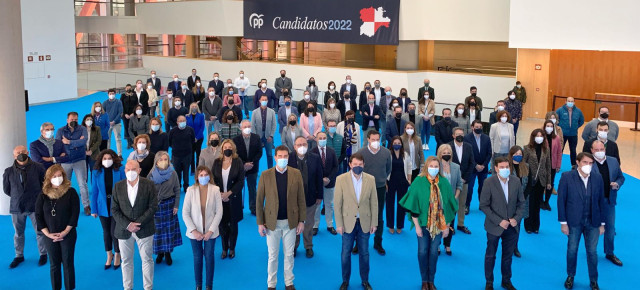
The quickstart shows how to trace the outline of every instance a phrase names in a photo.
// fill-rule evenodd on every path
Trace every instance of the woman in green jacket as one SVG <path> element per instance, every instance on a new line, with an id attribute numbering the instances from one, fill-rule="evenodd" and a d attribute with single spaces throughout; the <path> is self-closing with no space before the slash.
<path id="1" fill-rule="evenodd" d="M 404 198 L 400 201 L 400 205 L 407 210 L 411 220 L 416 228 L 416 232 L 418 241 L 418 259 L 422 281 L 422 289 L 425 290 L 435 289 L 434 280 L 438 255 L 438 249 L 442 238 L 448 236 L 449 232 L 449 225 L 454 218 L 458 208 L 458 204 L 454 197 L 452 188 L 450 182 L 440 172 L 440 160 L 434 156 L 429 156 L 426 161 L 421 174 L 414 180 Z"/>

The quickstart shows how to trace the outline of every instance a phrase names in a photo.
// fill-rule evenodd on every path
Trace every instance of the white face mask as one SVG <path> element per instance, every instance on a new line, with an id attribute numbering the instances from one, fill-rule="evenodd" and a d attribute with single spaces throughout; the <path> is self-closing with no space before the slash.
<path id="1" fill-rule="evenodd" d="M 548 119 L 555 125 L 557 120 L 554 118 L 552 119 Z"/>
<path id="2" fill-rule="evenodd" d="M 246 135 L 250 135 L 251 133 L 251 128 L 244 128 L 242 131 L 242 133 Z"/>
<path id="3" fill-rule="evenodd" d="M 414 129 L 408 129 L 407 128 L 406 133 L 411 136 L 412 135 L 414 134 Z"/>
<path id="4" fill-rule="evenodd" d="M 213 81 L 218 81 L 219 80 L 219 76 L 218 78 L 217 76 L 213 78 L 215 80 Z"/>
<path id="5" fill-rule="evenodd" d="M 336 87 L 332 85 L 330 86 L 329 87 L 330 90 L 334 90 L 335 88 Z"/>
<path id="6" fill-rule="evenodd" d="M 136 145 L 138 150 L 140 151 L 144 151 L 146 148 L 146 144 L 144 143 L 140 143 Z"/>
<path id="7" fill-rule="evenodd" d="M 62 176 L 58 177 L 54 177 L 50 179 L 52 180 L 50 180 L 52 185 L 56 186 L 60 186 L 62 184 L 64 180 Z"/>
<path id="8" fill-rule="evenodd" d="M 506 123 L 507 121 L 507 117 L 503 117 L 505 116 L 501 117 L 500 119 L 502 123 Z"/>
<path id="9" fill-rule="evenodd" d="M 213 91 L 212 91 L 207 94 L 211 97 L 214 97 L 215 96 L 215 92 Z"/>
<path id="10" fill-rule="evenodd" d="M 114 94 L 109 94 L 109 99 L 112 100 L 116 97 L 115 96 Z"/>
<path id="11" fill-rule="evenodd" d="M 154 78 L 156 77 L 156 74 L 151 74 L 151 77 Z"/>
<path id="12" fill-rule="evenodd" d="M 177 78 L 172 79 L 175 81 L 173 82 L 178 82 L 179 79 Z"/>
<path id="13" fill-rule="evenodd" d="M 464 109 L 458 109 L 457 111 L 459 115 L 462 115 L 464 113 Z"/>
<path id="14" fill-rule="evenodd" d="M 297 148 L 297 153 L 300 155 L 305 155 L 307 152 L 307 148 L 306 146 L 302 146 Z"/>
<path id="15" fill-rule="evenodd" d="M 518 84 L 520 85 L 516 85 L 516 86 L 518 89 L 522 88 L 522 85 Z"/>
<path id="16" fill-rule="evenodd" d="M 310 99 L 310 95 L 306 94 L 305 93 L 304 98 L 305 100 L 309 100 Z"/>
<path id="17" fill-rule="evenodd" d="M 179 106 L 178 107 L 181 105 L 181 101 L 176 101 L 175 104 L 175 106 Z"/>
<path id="18" fill-rule="evenodd" d="M 108 159 L 106 160 L 102 160 L 102 164 L 105 168 L 109 168 L 113 165 L 113 161 L 112 159 Z"/>
<path id="19" fill-rule="evenodd" d="M 93 121 L 89 120 L 88 119 L 85 123 L 85 124 L 87 127 L 91 127 L 93 125 Z"/>
<path id="20" fill-rule="evenodd" d="M 551 134 L 553 132 L 554 128 L 552 127 L 545 127 L 545 130 L 547 134 Z"/>
<path id="21" fill-rule="evenodd" d="M 245 74 L 241 73 L 239 74 L 240 78 L 243 78 L 245 76 L 243 75 Z"/>
<path id="22" fill-rule="evenodd" d="M 585 165 L 581 167 L 582 172 L 586 174 L 590 174 L 592 167 L 592 165 Z"/>
<path id="23" fill-rule="evenodd" d="M 173 94 L 169 93 L 168 95 L 167 93 L 167 98 L 171 99 L 173 96 Z"/>
<path id="24" fill-rule="evenodd" d="M 500 111 L 504 110 L 504 106 L 499 106 L 498 105 L 497 110 Z"/>
<path id="25" fill-rule="evenodd" d="M 228 83 L 227 86 L 227 87 L 231 87 L 234 85 L 232 83 Z"/>
<path id="26" fill-rule="evenodd" d="M 512 100 L 516 99 L 515 98 L 515 96 L 516 95 L 513 94 L 509 95 L 509 98 Z"/>
<path id="27" fill-rule="evenodd" d="M 127 180 L 131 182 L 137 179 L 138 177 L 138 172 L 132 170 L 127 172 L 126 171 L 126 176 Z"/>
<path id="28" fill-rule="evenodd" d="M 534 139 L 537 144 L 542 144 L 543 140 L 544 142 L 544 137 L 535 137 Z"/>
<path id="29" fill-rule="evenodd" d="M 98 113 L 101 112 L 101 107 L 97 107 L 94 109 L 96 113 L 97 111 Z"/>
<path id="30" fill-rule="evenodd" d="M 54 131 L 45 131 L 45 138 L 50 139 L 54 137 Z"/>
<path id="31" fill-rule="evenodd" d="M 332 103 L 328 105 L 331 107 L 329 108 L 334 109 L 335 107 L 335 103 Z"/>
<path id="32" fill-rule="evenodd" d="M 142 115 L 142 110 L 136 110 L 136 114 L 138 115 Z"/>
<path id="33" fill-rule="evenodd" d="M 136 84 L 136 88 L 139 89 L 143 88 L 142 87 L 142 84 L 140 83 L 138 84 Z"/>
<path id="34" fill-rule="evenodd" d="M 262 89 L 265 89 L 267 87 L 266 83 L 262 83 L 261 86 Z"/>
<path id="35" fill-rule="evenodd" d="M 372 148 L 377 150 L 377 148 L 378 150 L 380 146 L 380 142 L 378 141 L 373 141 L 372 143 L 371 141 L 371 146 Z"/>
<path id="36" fill-rule="evenodd" d="M 201 87 L 201 83 L 196 83 L 197 88 L 198 87 Z"/>
<path id="37" fill-rule="evenodd" d="M 603 151 L 598 151 L 593 154 L 595 158 L 601 160 L 605 158 L 605 152 Z"/>
<path id="38" fill-rule="evenodd" d="M 598 137 L 601 139 L 607 139 L 608 135 L 608 132 L 604 131 L 598 131 Z"/>

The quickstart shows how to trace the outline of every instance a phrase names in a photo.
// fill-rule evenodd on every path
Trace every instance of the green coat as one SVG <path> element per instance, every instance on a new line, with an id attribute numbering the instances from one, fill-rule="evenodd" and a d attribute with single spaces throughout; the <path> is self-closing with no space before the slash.
<path id="1" fill-rule="evenodd" d="M 430 184 L 426 176 L 418 176 L 412 183 L 404 197 L 398 202 L 408 211 L 407 213 L 412 229 L 414 225 L 412 220 L 411 213 L 419 213 L 418 220 L 420 226 L 425 227 L 427 224 L 430 199 Z M 458 209 L 458 203 L 455 198 L 449 181 L 444 177 L 440 175 L 438 184 L 441 194 L 442 205 L 445 219 L 447 225 L 452 222 Z"/>

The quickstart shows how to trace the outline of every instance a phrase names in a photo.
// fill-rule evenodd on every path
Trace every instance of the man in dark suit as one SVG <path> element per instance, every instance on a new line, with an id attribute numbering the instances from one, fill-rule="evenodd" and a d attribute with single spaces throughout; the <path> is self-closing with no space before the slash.
<path id="1" fill-rule="evenodd" d="M 256 108 L 260 107 L 260 97 L 263 95 L 267 95 L 268 99 L 270 103 L 277 99 L 275 92 L 271 89 L 267 87 L 267 83 L 266 79 L 262 79 L 260 85 L 260 89 L 256 90 L 254 97 L 254 108 Z M 271 107 L 273 106 L 268 106 Z"/>
<path id="2" fill-rule="evenodd" d="M 280 77 L 275 79 L 275 93 L 278 99 L 277 107 L 274 103 L 272 107 L 273 108 L 278 108 L 284 104 L 283 93 L 285 89 L 290 92 L 292 89 L 292 82 L 290 78 L 286 77 L 286 71 L 281 69 L 280 73 Z"/>
<path id="3" fill-rule="evenodd" d="M 621 164 L 618 146 L 616 142 L 608 139 L 609 125 L 608 123 L 603 121 L 597 124 L 597 133 L 598 137 L 585 141 L 582 152 L 591 152 L 592 143 L 596 140 L 598 140 L 604 143 L 606 156 L 610 156 L 616 158 L 619 164 L 620 162 Z"/>
<path id="4" fill-rule="evenodd" d="M 354 84 L 352 84 L 351 76 L 349 75 L 347 75 L 345 79 L 345 83 L 343 84 L 342 85 L 339 94 L 340 92 L 340 96 L 344 96 L 344 92 L 347 90 L 354 99 L 357 95 L 358 93 L 357 86 Z"/>
<path id="5" fill-rule="evenodd" d="M 130 159 L 125 166 L 126 179 L 115 184 L 111 204 L 111 212 L 116 223 L 114 232 L 114 236 L 118 239 L 122 258 L 122 264 L 123 287 L 127 289 L 133 289 L 134 273 L 133 265 L 134 245 L 137 242 L 142 262 L 144 289 L 153 289 L 154 264 L 153 256 L 153 238 L 155 231 L 155 225 L 154 216 L 158 206 L 157 193 L 154 183 L 148 179 L 139 177 L 141 169 L 138 162 Z"/>
<path id="6" fill-rule="evenodd" d="M 565 288 L 569 289 L 573 287 L 577 263 L 577 253 L 581 236 L 584 236 L 591 289 L 599 289 L 597 281 L 598 277 L 597 264 L 597 245 L 599 236 L 605 233 L 606 207 L 603 179 L 598 170 L 592 170 L 594 157 L 589 153 L 581 152 L 576 157 L 576 169 L 563 173 L 559 181 L 557 202 L 558 216 L 562 233 L 568 236 L 567 257 L 567 278 L 564 284 Z"/>
<path id="7" fill-rule="evenodd" d="M 483 132 L 483 126 L 481 120 L 474 120 L 472 123 L 472 132 L 466 135 L 463 142 L 470 144 L 473 150 L 474 161 L 475 165 L 471 171 L 471 175 L 467 181 L 468 185 L 466 202 L 464 209 L 464 214 L 468 214 L 469 210 L 469 206 L 472 199 L 475 182 L 477 177 L 478 185 L 478 199 L 483 188 L 484 182 L 488 175 L 489 163 L 492 157 L 492 151 L 490 138 L 485 134 Z M 459 213 L 462 213 L 463 208 L 459 207 Z"/>
<path id="8" fill-rule="evenodd" d="M 335 186 L 335 181 L 338 171 L 339 166 L 338 157 L 333 148 L 327 146 L 327 133 L 323 132 L 319 132 L 317 135 L 318 146 L 314 147 L 312 153 L 317 154 L 320 158 L 323 171 L 323 186 L 324 184 L 323 195 L 327 229 L 332 235 L 336 235 L 337 233 L 333 226 L 333 201 Z M 313 232 L 315 236 L 317 234 L 320 220 L 321 208 L 323 207 L 317 206 L 315 214 Z M 330 126 L 335 126 L 335 122 L 332 122 Z"/>
<path id="9" fill-rule="evenodd" d="M 418 100 L 420 101 L 424 96 L 425 91 L 428 91 L 429 95 L 429 98 L 433 100 L 435 99 L 435 93 L 434 88 L 430 86 L 430 80 L 425 78 L 424 81 L 424 86 L 420 87 L 418 91 Z"/>
<path id="10" fill-rule="evenodd" d="M 402 107 L 398 106 L 399 107 L 395 107 L 392 116 L 387 119 L 385 133 L 385 137 L 387 144 L 391 144 L 394 137 L 402 135 L 404 133 L 404 129 L 406 122 L 402 117 Z"/>
<path id="11" fill-rule="evenodd" d="M 193 71 L 192 72 L 191 76 L 189 76 L 187 81 L 188 89 L 191 90 L 195 86 L 195 82 L 201 80 L 199 76 L 197 76 L 197 72 L 195 68 L 191 70 Z"/>
<path id="12" fill-rule="evenodd" d="M 362 128 L 363 134 L 368 135 L 367 132 L 371 130 L 379 131 L 379 125 L 380 119 L 385 118 L 385 116 L 378 105 L 375 105 L 375 95 L 371 93 L 368 97 L 368 104 L 361 108 L 362 118 L 363 116 L 363 121 Z M 367 140 L 365 137 L 363 147 L 367 146 Z"/>
<path id="13" fill-rule="evenodd" d="M 386 136 L 386 126 L 388 113 L 391 103 L 397 98 L 393 95 L 392 94 L 392 90 L 390 86 L 388 86 L 384 88 L 384 94 L 379 98 L 381 99 L 376 99 L 376 103 L 380 108 L 383 117 L 380 121 L 381 134 L 382 136 Z"/>
<path id="14" fill-rule="evenodd" d="M 61 140 L 55 139 L 55 132 L 53 124 L 45 121 L 40 128 L 41 136 L 36 140 L 30 143 L 29 150 L 31 154 L 31 158 L 34 162 L 38 162 L 44 166 L 45 170 L 57 163 L 66 163 L 70 157 L 65 154 L 65 147 Z M 49 150 L 49 146 L 51 147 L 52 155 Z"/>
<path id="15" fill-rule="evenodd" d="M 489 124 L 490 125 L 491 125 L 497 122 L 496 114 L 501 111 L 505 109 L 505 103 L 503 100 L 499 100 L 498 102 L 497 100 L 496 109 L 492 112 L 490 113 Z"/>
<path id="16" fill-rule="evenodd" d="M 221 96 L 225 85 L 224 82 L 219 79 L 219 72 L 218 74 L 217 72 L 213 74 L 213 80 L 210 81 L 208 85 L 208 87 L 213 87 L 216 95 Z"/>
<path id="17" fill-rule="evenodd" d="M 262 156 L 262 143 L 259 136 L 251 131 L 252 126 L 250 120 L 243 120 L 241 124 L 242 134 L 233 138 L 234 144 L 236 144 L 238 157 L 244 162 L 245 176 L 247 183 L 249 199 L 249 206 L 251 214 L 255 216 L 256 214 L 256 193 L 257 175 L 259 166 L 259 162 Z"/>
<path id="18" fill-rule="evenodd" d="M 189 89 L 188 89 L 187 85 L 183 84 L 182 85 L 181 89 L 176 92 L 175 97 L 180 97 L 182 100 L 183 107 L 190 108 L 190 104 L 195 101 L 193 92 Z"/>
<path id="19" fill-rule="evenodd" d="M 344 120 L 345 117 L 345 113 L 350 110 L 356 111 L 357 110 L 355 98 L 351 97 L 350 92 L 345 92 L 342 99 L 338 101 L 336 106 L 340 112 L 341 114 L 341 120 Z"/>
<path id="20" fill-rule="evenodd" d="M 156 72 L 157 71 L 153 70 L 151 72 L 151 77 L 147 79 L 147 83 L 151 82 L 158 96 L 162 95 L 161 94 L 161 90 L 162 84 L 160 79 L 156 77 Z"/>
<path id="21" fill-rule="evenodd" d="M 625 178 L 621 170 L 620 165 L 616 159 L 610 156 L 605 156 L 605 146 L 602 141 L 598 140 L 592 143 L 591 153 L 593 154 L 595 162 L 594 168 L 600 173 L 603 179 L 606 212 L 604 240 L 604 251 L 608 260 L 618 266 L 622 266 L 622 262 L 615 256 L 614 251 L 615 223 L 615 207 L 617 203 L 617 194 L 621 186 L 624 184 Z"/>
<path id="22" fill-rule="evenodd" d="M 437 143 L 436 152 L 440 145 L 453 141 L 453 128 L 458 127 L 458 123 L 451 119 L 451 109 L 445 107 L 442 111 L 442 119 L 435 123 L 434 128 L 434 135 Z"/>
<path id="23" fill-rule="evenodd" d="M 468 184 L 476 165 L 473 148 L 471 144 L 464 142 L 464 130 L 459 127 L 453 128 L 453 138 L 454 140 L 448 143 L 452 149 L 452 161 L 460 166 L 461 176 L 463 184 L 463 188 L 458 199 L 459 207 L 458 212 L 462 212 L 461 208 L 463 208 L 466 203 L 468 191 Z M 458 220 L 457 229 L 466 234 L 471 234 L 470 230 L 464 225 L 465 214 L 458 214 Z"/>
<path id="24" fill-rule="evenodd" d="M 480 209 L 486 216 L 484 226 L 487 233 L 487 245 L 484 264 L 486 284 L 485 290 L 493 290 L 494 275 L 493 275 L 497 249 L 500 238 L 502 241 L 502 254 L 501 265 L 502 281 L 501 286 L 508 290 L 516 290 L 511 281 L 512 274 L 511 269 L 512 257 L 517 244 L 521 220 L 525 209 L 525 202 L 523 193 L 521 191 L 521 182 L 518 178 L 510 177 L 510 167 L 508 158 L 504 157 L 497 157 L 494 161 L 494 172 L 499 173 L 493 175 L 487 179 L 480 198 Z"/>
<path id="25" fill-rule="evenodd" d="M 287 126 L 288 118 L 290 114 L 294 114 L 296 116 L 300 116 L 298 110 L 293 104 L 291 100 L 291 96 L 288 95 L 283 98 L 284 100 L 284 105 L 279 108 L 277 116 L 278 120 L 279 128 L 279 133 L 282 133 L 282 130 Z"/>
<path id="26" fill-rule="evenodd" d="M 177 74 L 173 74 L 173 79 L 172 81 L 168 83 L 167 88 L 171 88 L 175 95 L 176 94 L 177 96 L 177 92 L 181 90 L 182 83 L 179 79 L 178 75 Z"/>
<path id="27" fill-rule="evenodd" d="M 227 98 L 227 106 L 222 107 L 219 111 L 217 118 L 220 122 L 222 124 L 227 121 L 223 120 L 223 116 L 227 110 L 232 110 L 238 118 L 239 122 L 243 120 L 243 115 L 241 107 L 237 106 L 234 104 L 232 104 L 234 99 L 234 95 L 223 95 L 223 98 Z"/>

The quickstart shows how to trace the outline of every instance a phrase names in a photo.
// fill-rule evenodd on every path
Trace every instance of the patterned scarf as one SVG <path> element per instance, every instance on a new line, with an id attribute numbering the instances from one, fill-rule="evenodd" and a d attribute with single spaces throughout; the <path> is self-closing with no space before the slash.
<path id="1" fill-rule="evenodd" d="M 428 173 L 427 178 L 431 185 L 430 189 L 429 206 L 429 213 L 427 223 L 427 228 L 433 241 L 438 234 L 439 234 L 449 226 L 446 223 L 442 208 L 440 191 L 438 186 L 439 180 L 439 175 L 437 175 L 434 180 Z"/>
<path id="2" fill-rule="evenodd" d="M 53 155 L 53 146 L 56 140 L 57 139 L 51 138 L 53 139 L 47 139 L 42 136 L 40 136 L 39 139 L 47 148 L 49 153 L 49 157 L 52 157 Z"/>

